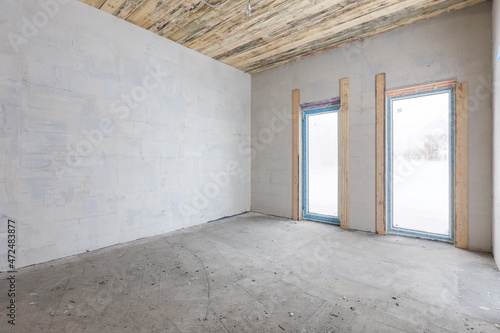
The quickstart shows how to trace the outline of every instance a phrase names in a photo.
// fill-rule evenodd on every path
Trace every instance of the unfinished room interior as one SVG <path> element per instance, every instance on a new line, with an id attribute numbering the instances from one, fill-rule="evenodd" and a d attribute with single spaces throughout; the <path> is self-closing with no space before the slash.
<path id="1" fill-rule="evenodd" d="M 500 332 L 500 2 L 479 0 L 0 0 L 0 332 L 383 332 Z"/>

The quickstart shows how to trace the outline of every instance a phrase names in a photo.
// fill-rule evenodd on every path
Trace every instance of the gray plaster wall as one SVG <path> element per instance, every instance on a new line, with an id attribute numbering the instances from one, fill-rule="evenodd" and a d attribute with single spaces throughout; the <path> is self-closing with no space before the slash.
<path id="1" fill-rule="evenodd" d="M 500 55 L 500 4 L 496 0 L 493 4 L 492 16 L 493 22 L 493 76 L 493 121 L 494 126 L 493 135 L 493 217 L 493 253 L 498 267 L 500 267 L 500 172 L 500 112 Z"/>
<path id="2" fill-rule="evenodd" d="M 7 219 L 15 220 L 17 228 L 17 268 L 173 230 L 248 211 L 250 207 L 250 160 L 239 148 L 241 143 L 249 141 L 251 80 L 249 75 L 137 27 L 75 0 L 0 1 L 0 258 L 7 258 Z M 0 270 L 6 270 L 6 260 L 1 259 Z"/>
<path id="3" fill-rule="evenodd" d="M 292 204 L 292 130 L 291 111 L 292 89 L 300 89 L 302 102 L 322 100 L 339 95 L 339 79 L 345 77 L 350 78 L 350 199 L 349 204 L 350 228 L 375 232 L 375 74 L 383 72 L 387 74 L 387 89 L 451 79 L 469 82 L 470 105 L 469 126 L 469 194 L 470 198 L 469 229 L 470 248 L 487 251 L 492 250 L 492 198 L 492 116 L 491 93 L 491 3 L 485 3 L 361 41 L 252 76 L 252 136 L 254 157 L 252 161 L 252 211 L 291 218 Z"/>

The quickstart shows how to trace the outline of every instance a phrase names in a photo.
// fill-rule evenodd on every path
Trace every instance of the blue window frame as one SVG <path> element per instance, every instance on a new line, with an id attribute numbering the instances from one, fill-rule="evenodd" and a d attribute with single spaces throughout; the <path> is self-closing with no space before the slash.
<path id="1" fill-rule="evenodd" d="M 308 125 L 311 118 L 318 115 L 322 115 L 334 113 L 337 117 L 337 127 L 333 129 L 335 135 L 338 137 L 338 111 L 340 108 L 340 104 L 336 105 L 332 105 L 327 107 L 321 107 L 303 110 L 302 133 L 302 148 L 303 152 L 302 165 L 302 180 L 303 189 L 302 187 L 303 201 L 303 217 L 307 219 L 339 225 L 341 223 L 337 213 L 336 215 L 323 214 L 316 212 L 311 212 L 309 208 L 310 207 L 309 196 L 309 188 L 310 184 L 309 171 L 310 167 L 309 145 L 311 140 L 309 138 Z M 335 196 L 338 197 L 338 185 L 332 190 L 336 191 Z M 337 163 L 336 168 L 338 167 L 338 153 L 335 157 L 336 163 Z M 337 185 L 338 183 L 338 171 L 336 175 Z M 337 209 L 338 207 L 338 201 L 337 203 Z"/>
<path id="2" fill-rule="evenodd" d="M 389 95 L 387 99 L 387 121 L 386 125 L 387 131 L 386 143 L 387 151 L 387 179 L 386 183 L 387 203 L 387 229 L 388 233 L 399 234 L 448 242 L 453 242 L 454 238 L 454 180 L 455 154 L 454 150 L 455 134 L 455 92 L 454 87 L 452 84 L 450 87 L 392 96 Z M 399 181 L 397 173 L 400 171 L 395 169 L 395 159 L 400 158 L 395 148 L 394 137 L 394 118 L 397 112 L 401 112 L 401 109 L 395 108 L 395 103 L 399 101 L 420 97 L 439 95 L 447 95 L 449 102 L 449 106 L 447 122 L 448 129 L 448 153 L 446 157 L 448 172 L 448 200 L 447 204 L 448 210 L 448 232 L 435 232 L 408 228 L 397 226 L 394 219 L 395 207 L 394 202 L 395 196 L 394 189 L 395 183 Z M 426 153 L 423 154 L 426 160 L 433 159 Z M 426 195 L 432 196 L 433 192 Z M 411 152 L 408 154 L 415 154 Z"/>

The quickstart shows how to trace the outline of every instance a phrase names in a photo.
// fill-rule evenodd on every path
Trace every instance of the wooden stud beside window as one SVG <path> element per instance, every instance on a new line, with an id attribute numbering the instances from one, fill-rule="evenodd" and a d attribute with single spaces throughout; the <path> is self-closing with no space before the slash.
<path id="1" fill-rule="evenodd" d="M 376 75 L 376 96 L 375 94 L 376 104 L 375 114 L 376 122 L 376 233 L 384 235 L 386 234 L 386 221 L 385 217 L 386 211 L 385 207 L 386 201 L 386 192 L 385 188 L 386 184 L 385 175 L 385 169 L 386 153 L 385 140 L 386 102 L 385 96 L 386 94 L 386 82 L 385 73 Z"/>
<path id="2" fill-rule="evenodd" d="M 341 193 L 340 220 L 340 224 L 343 229 L 348 229 L 349 225 L 349 113 L 348 115 L 349 107 L 349 78 L 342 78 L 340 81 L 340 100 L 341 104 L 340 111 L 340 147 L 341 151 L 340 156 L 340 187 Z"/>
<path id="3" fill-rule="evenodd" d="M 463 82 L 456 85 L 455 110 L 455 200 L 455 246 L 459 248 L 468 249 L 468 218 L 469 214 L 468 195 L 468 82 Z"/>
<path id="4" fill-rule="evenodd" d="M 292 220 L 299 220 L 299 165 L 300 161 L 299 150 L 299 133 L 300 111 L 300 90 L 296 89 L 292 93 L 292 143 L 293 147 L 292 152 L 292 164 L 293 162 L 292 171 L 293 176 L 292 189 Z"/>

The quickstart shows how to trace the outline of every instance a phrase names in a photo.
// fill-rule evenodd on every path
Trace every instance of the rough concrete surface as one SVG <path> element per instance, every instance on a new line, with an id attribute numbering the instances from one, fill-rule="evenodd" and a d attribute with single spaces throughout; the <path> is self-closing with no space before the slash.
<path id="1" fill-rule="evenodd" d="M 5 315 L 1 316 L 0 331 L 7 332 L 446 332 L 500 332 L 494 324 L 500 324 L 500 275 L 490 254 L 459 250 L 448 244 L 410 238 L 377 235 L 356 231 L 345 231 L 335 226 L 312 222 L 296 222 L 253 213 L 235 217 L 72 257 L 21 269 L 17 274 L 17 316 L 15 329 L 7 324 Z M 1 307 L 5 312 L 7 283 L 3 272 L 0 282 Z"/>

